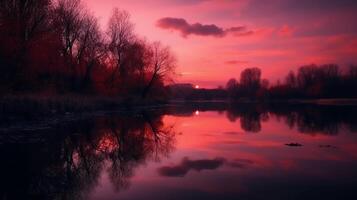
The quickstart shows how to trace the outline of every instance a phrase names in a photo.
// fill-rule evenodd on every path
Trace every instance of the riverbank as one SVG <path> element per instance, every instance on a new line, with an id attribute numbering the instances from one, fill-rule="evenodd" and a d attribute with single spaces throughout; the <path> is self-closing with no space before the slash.
<path id="1" fill-rule="evenodd" d="M 316 110 L 322 115 L 310 116 L 310 119 L 318 120 L 327 113 L 329 115 L 338 115 L 338 113 L 344 113 L 344 115 L 351 115 L 351 112 L 355 112 L 357 108 L 356 99 L 334 99 L 273 101 L 266 102 L 246 101 L 233 102 L 227 101 L 172 101 L 168 102 L 162 101 L 141 101 L 135 98 L 127 99 L 114 98 L 74 96 L 40 97 L 28 96 L 24 97 L 0 97 L 0 133 L 11 133 L 24 130 L 29 131 L 47 129 L 51 127 L 61 126 L 65 124 L 92 118 L 114 116 L 142 118 L 146 115 L 150 116 L 165 115 L 192 116 L 207 111 L 214 111 L 232 113 L 239 116 L 252 115 L 257 115 L 257 113 L 267 113 L 271 112 L 282 113 L 297 113 L 314 110 Z M 230 116 L 233 114 L 226 114 Z"/>
<path id="2" fill-rule="evenodd" d="M 0 98 L 0 110 L 1 116 L 20 116 L 23 118 L 44 117 L 48 116 L 65 115 L 76 113 L 87 113 L 99 111 L 125 110 L 137 107 L 159 105 L 167 103 L 165 100 L 153 99 L 144 100 L 138 97 L 126 97 L 128 98 L 109 97 L 69 95 L 61 96 L 42 96 L 28 95 L 26 96 L 5 96 Z"/>

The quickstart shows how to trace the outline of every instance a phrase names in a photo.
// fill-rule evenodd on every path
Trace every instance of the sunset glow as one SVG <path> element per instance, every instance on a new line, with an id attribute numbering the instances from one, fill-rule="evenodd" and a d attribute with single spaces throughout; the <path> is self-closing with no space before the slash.
<path id="1" fill-rule="evenodd" d="M 238 77 L 241 71 L 247 67 L 258 67 L 262 69 L 263 77 L 275 81 L 301 65 L 309 64 L 336 63 L 342 66 L 357 63 L 357 31 L 356 14 L 357 4 L 354 0 L 313 0 L 304 0 L 300 1 L 292 0 L 198 0 L 183 1 L 175 0 L 85 0 L 88 7 L 100 20 L 101 26 L 105 27 L 113 7 L 117 7 L 128 11 L 135 25 L 136 32 L 141 36 L 151 40 L 158 40 L 170 46 L 178 59 L 177 82 L 196 82 L 202 87 L 216 87 L 224 84 L 229 78 Z"/>
<path id="2" fill-rule="evenodd" d="M 0 199 L 138 200 L 142 199 L 179 200 L 231 200 L 238 199 L 267 200 L 273 199 L 306 200 L 357 199 L 357 48 L 357 0 L 0 0 L 0 122 L 0 195 Z"/>

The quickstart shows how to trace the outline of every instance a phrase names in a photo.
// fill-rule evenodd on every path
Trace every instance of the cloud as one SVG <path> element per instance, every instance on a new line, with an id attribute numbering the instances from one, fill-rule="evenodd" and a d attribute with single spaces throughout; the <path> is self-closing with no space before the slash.
<path id="1" fill-rule="evenodd" d="M 254 162 L 250 160 L 246 159 L 236 159 L 232 161 L 227 163 L 227 165 L 231 166 L 229 167 L 244 169 L 242 168 L 246 168 L 249 164 L 250 165 L 254 164 Z"/>
<path id="2" fill-rule="evenodd" d="M 228 65 L 235 65 L 244 64 L 248 64 L 249 62 L 248 61 L 234 60 L 228 60 L 230 61 L 226 61 L 225 64 Z"/>
<path id="3" fill-rule="evenodd" d="M 174 0 L 173 2 L 177 4 L 189 5 L 194 4 L 198 4 L 210 1 L 212 0 L 184 0 L 186 1 L 178 0 Z"/>
<path id="4" fill-rule="evenodd" d="M 197 171 L 206 170 L 214 170 L 220 167 L 224 164 L 225 160 L 226 159 L 220 158 L 211 159 L 195 160 L 191 160 L 187 157 L 182 160 L 182 161 L 179 165 L 173 166 L 165 166 L 158 169 L 159 174 L 163 176 L 172 177 L 182 177 L 186 175 L 189 171 L 193 170 Z"/>
<path id="5" fill-rule="evenodd" d="M 162 18 L 157 21 L 157 26 L 163 29 L 174 30 L 179 31 L 183 37 L 187 37 L 189 35 L 209 36 L 218 37 L 223 37 L 227 35 L 228 33 L 232 33 L 235 36 L 245 36 L 253 34 L 253 31 L 251 31 L 247 30 L 247 28 L 243 26 L 233 27 L 226 29 L 225 29 L 214 24 L 207 24 L 207 25 L 199 23 L 189 24 L 185 19 L 181 18 L 177 18 L 165 17 L 167 18 Z"/>
<path id="6" fill-rule="evenodd" d="M 285 25 L 278 30 L 278 35 L 282 37 L 291 37 L 293 35 L 294 31 L 295 30 L 287 25 Z"/>
<path id="7" fill-rule="evenodd" d="M 226 33 L 228 33 L 228 32 L 233 34 L 233 35 L 238 37 L 241 36 L 248 36 L 254 34 L 254 31 L 248 30 L 247 31 L 247 27 L 243 26 L 238 26 L 240 27 L 233 27 L 226 29 Z"/>

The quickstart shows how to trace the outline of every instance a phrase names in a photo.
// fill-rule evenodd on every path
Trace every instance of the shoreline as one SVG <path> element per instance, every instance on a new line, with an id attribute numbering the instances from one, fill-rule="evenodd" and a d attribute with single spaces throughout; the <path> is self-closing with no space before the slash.
<path id="1" fill-rule="evenodd" d="M 144 100 L 138 97 L 121 98 L 115 97 L 85 96 L 75 96 L 71 95 L 55 96 L 41 97 L 43 96 L 28 95 L 30 96 L 5 96 L 0 98 L 0 118 L 3 116 L 22 116 L 26 118 L 51 116 L 87 113 L 97 112 L 128 111 L 138 109 L 149 109 L 153 107 L 178 106 L 183 105 L 205 105 L 209 104 L 218 105 L 228 105 L 251 104 L 271 105 L 280 104 L 289 105 L 304 104 L 328 106 L 357 106 L 357 98 L 351 98 L 309 99 L 283 99 L 261 100 L 257 100 L 241 99 L 232 101 L 227 99 L 207 100 L 203 100 L 155 99 Z"/>
<path id="2" fill-rule="evenodd" d="M 202 101 L 144 101 L 140 101 L 124 102 L 123 99 L 113 98 L 106 98 L 105 103 L 102 99 L 88 97 L 68 100 L 68 98 L 73 98 L 73 96 L 43 98 L 33 97 L 24 97 L 0 98 L 0 133 L 5 134 L 20 131 L 33 131 L 52 128 L 61 124 L 71 123 L 75 121 L 89 119 L 95 117 L 103 117 L 113 115 L 117 115 L 125 117 L 143 117 L 143 113 L 159 114 L 164 115 L 175 112 L 179 115 L 185 115 L 188 113 L 192 113 L 196 110 L 203 111 L 208 111 L 213 110 L 222 111 L 233 108 L 252 108 L 256 107 L 265 108 L 273 108 L 280 107 L 293 108 L 297 106 L 310 106 L 331 109 L 339 107 L 352 108 L 356 108 L 357 104 L 357 99 L 319 99 L 301 100 L 297 99 L 291 100 L 280 100 L 260 102 L 256 101 L 236 101 L 234 102 L 226 100 Z M 104 103 L 104 105 L 93 105 L 93 103 Z M 6 112 L 3 112 L 7 103 Z M 52 109 L 58 109 L 55 113 Z M 75 107 L 80 104 L 80 108 Z M 13 101 L 5 101 L 4 99 Z M 10 109 L 17 108 L 14 110 Z"/>

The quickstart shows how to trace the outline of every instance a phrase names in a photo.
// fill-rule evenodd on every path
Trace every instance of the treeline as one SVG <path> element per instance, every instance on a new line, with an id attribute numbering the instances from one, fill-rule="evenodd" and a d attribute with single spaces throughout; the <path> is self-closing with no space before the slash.
<path id="1" fill-rule="evenodd" d="M 275 84 L 270 85 L 268 80 L 261 78 L 261 70 L 258 68 L 248 68 L 241 73 L 240 82 L 233 78 L 228 81 L 226 85 L 226 89 L 228 93 L 229 98 L 233 100 L 244 99 L 306 99 L 329 98 L 357 98 L 357 66 L 351 66 L 346 69 L 341 69 L 338 65 L 332 64 L 326 64 L 324 65 L 307 65 L 299 68 L 296 73 L 292 71 L 286 76 L 284 81 L 279 81 Z"/>
<path id="2" fill-rule="evenodd" d="M 48 93 L 53 94 L 95 94 L 117 96 L 138 96 L 144 98 L 151 96 L 166 96 L 166 91 L 164 85 L 165 81 L 169 80 L 175 69 L 175 60 L 169 48 L 158 42 L 151 43 L 139 38 L 134 32 L 129 13 L 118 9 L 114 9 L 107 25 L 106 30 L 102 31 L 96 18 L 85 7 L 80 0 L 1 0 L 0 6 L 0 94 Z"/>

